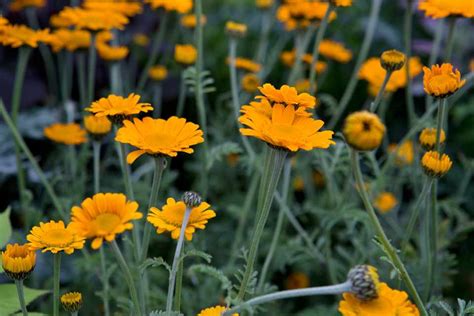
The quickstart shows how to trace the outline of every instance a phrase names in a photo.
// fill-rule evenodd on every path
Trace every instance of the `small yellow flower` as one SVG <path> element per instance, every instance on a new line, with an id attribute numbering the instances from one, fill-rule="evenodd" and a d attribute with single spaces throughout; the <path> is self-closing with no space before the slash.
<path id="1" fill-rule="evenodd" d="M 366 111 L 361 111 L 350 114 L 346 119 L 343 128 L 343 133 L 348 144 L 355 149 L 363 151 L 370 151 L 379 147 L 383 139 L 386 129 L 384 125 L 376 114 Z"/>
<path id="2" fill-rule="evenodd" d="M 111 62 L 118 61 L 119 61 L 127 57 L 129 51 L 128 47 L 124 46 L 111 46 L 107 44 L 100 42 L 99 41 L 96 45 L 97 50 L 98 54 L 103 60 Z"/>
<path id="3" fill-rule="evenodd" d="M 424 128 L 420 134 L 419 139 L 420 144 L 425 150 L 429 151 L 434 149 L 436 144 L 436 140 L 437 130 L 436 128 Z M 443 129 L 441 129 L 440 136 L 440 144 L 444 143 L 446 139 L 446 135 Z"/>
<path id="4" fill-rule="evenodd" d="M 268 9 L 272 7 L 274 2 L 274 0 L 256 0 L 255 3 L 257 7 L 257 8 L 262 9 Z"/>
<path id="5" fill-rule="evenodd" d="M 84 50 L 90 47 L 91 41 L 91 36 L 89 31 L 83 30 L 73 30 L 62 28 L 54 31 L 52 35 L 54 39 L 51 43 L 52 48 L 55 53 L 63 49 L 65 49 L 72 52 L 82 48 Z"/>
<path id="6" fill-rule="evenodd" d="M 307 93 L 298 94 L 296 88 L 285 85 L 281 86 L 278 90 L 271 84 L 267 83 L 260 87 L 259 88 L 260 92 L 272 103 L 278 104 L 291 105 L 308 109 L 314 108 L 316 105 L 316 98 Z M 262 97 L 256 97 L 259 98 L 264 98 Z"/>
<path id="7" fill-rule="evenodd" d="M 138 46 L 145 47 L 149 45 L 150 40 L 148 36 L 142 33 L 138 33 L 133 36 L 133 43 Z"/>
<path id="8" fill-rule="evenodd" d="M 195 15 L 193 14 L 182 15 L 180 22 L 182 26 L 190 29 L 194 29 L 196 27 L 197 23 L 197 19 Z M 207 19 L 205 15 L 202 15 L 201 18 L 201 25 L 205 25 L 207 23 Z"/>
<path id="9" fill-rule="evenodd" d="M 59 12 L 55 19 L 56 19 L 55 23 L 57 23 L 63 27 L 75 27 L 79 29 L 84 29 L 92 31 L 96 31 L 116 29 L 123 30 L 130 20 L 124 15 L 118 12 L 106 11 L 92 10 L 76 7 L 66 7 L 61 11 Z"/>
<path id="10" fill-rule="evenodd" d="M 253 93 L 257 90 L 260 85 L 260 80 L 258 76 L 252 73 L 250 73 L 244 75 L 241 80 L 241 85 L 243 90 L 249 93 Z"/>
<path id="11" fill-rule="evenodd" d="M 425 15 L 435 19 L 443 18 L 448 17 L 459 17 L 474 18 L 474 6 L 471 0 L 456 0 L 452 1 L 442 0 L 420 0 L 418 7 L 421 11 L 424 11 Z"/>
<path id="12" fill-rule="evenodd" d="M 45 6 L 46 4 L 46 0 L 13 0 L 10 4 L 9 6 L 12 11 L 16 12 L 29 8 L 41 8 Z"/>
<path id="13" fill-rule="evenodd" d="M 210 307 L 202 310 L 196 315 L 199 316 L 221 316 L 223 312 L 224 312 L 229 309 L 227 307 L 218 305 L 219 306 Z M 230 316 L 239 316 L 239 314 L 237 313 L 235 313 Z"/>
<path id="14" fill-rule="evenodd" d="M 352 0 L 330 0 L 331 3 L 336 6 L 341 7 L 347 7 L 352 5 Z"/>
<path id="15" fill-rule="evenodd" d="M 202 130 L 199 129 L 199 125 L 186 121 L 186 119 L 173 116 L 167 120 L 161 119 L 153 119 L 146 116 L 142 121 L 136 118 L 132 121 L 126 120 L 122 123 L 125 125 L 118 130 L 115 140 L 122 143 L 127 143 L 139 149 L 128 154 L 127 161 L 130 165 L 138 158 L 145 153 L 153 156 L 162 155 L 173 157 L 177 156 L 178 152 L 193 153 L 194 151 L 191 146 L 204 142 Z"/>
<path id="16" fill-rule="evenodd" d="M 396 198 L 392 193 L 388 192 L 382 192 L 377 196 L 373 202 L 373 203 L 375 207 L 379 212 L 384 214 L 389 212 L 394 209 L 398 202 Z"/>
<path id="17" fill-rule="evenodd" d="M 145 0 L 145 3 L 147 3 L 155 10 L 159 9 L 163 9 L 167 11 L 175 11 L 182 14 L 187 13 L 193 8 L 193 1 L 191 0 L 172 0 L 174 1 L 166 0 Z"/>
<path id="18" fill-rule="evenodd" d="M 294 272 L 289 275 L 285 281 L 285 288 L 288 290 L 300 289 L 309 287 L 310 283 L 310 281 L 308 277 L 305 273 L 299 272 Z"/>
<path id="19" fill-rule="evenodd" d="M 102 98 L 97 101 L 93 102 L 90 107 L 86 108 L 85 110 L 90 112 L 99 117 L 108 117 L 112 122 L 121 124 L 123 120 L 131 116 L 143 112 L 153 111 L 153 107 L 148 103 L 139 103 L 140 96 L 132 93 L 126 98 L 121 96 L 117 96 L 112 94 L 106 98 Z"/>
<path id="20" fill-rule="evenodd" d="M 83 120 L 86 131 L 94 138 L 98 140 L 101 139 L 110 132 L 112 127 L 112 122 L 111 124 L 110 120 L 105 117 L 97 117 L 93 115 L 86 115 Z"/>
<path id="21" fill-rule="evenodd" d="M 400 145 L 395 144 L 391 144 L 388 146 L 388 150 L 390 153 L 394 153 L 396 156 L 396 163 L 399 165 L 409 165 L 413 163 L 414 157 L 414 146 L 412 140 L 407 140 L 409 141 L 406 141 Z"/>
<path id="22" fill-rule="evenodd" d="M 440 157 L 440 153 L 435 151 L 428 151 L 422 156 L 421 163 L 423 168 L 426 174 L 432 177 L 438 177 L 438 178 L 443 176 L 450 170 L 452 166 L 452 162 L 450 158 L 447 154 L 442 154 Z"/>
<path id="23" fill-rule="evenodd" d="M 352 58 L 352 52 L 346 48 L 345 48 L 343 44 L 330 40 L 325 39 L 321 41 L 319 48 L 319 53 L 326 58 L 334 60 L 341 63 L 348 63 Z"/>
<path id="24" fill-rule="evenodd" d="M 65 226 L 63 221 L 51 221 L 47 223 L 40 222 L 39 226 L 35 226 L 31 229 L 30 234 L 27 235 L 28 245 L 31 250 L 37 250 L 42 249 L 42 253 L 49 251 L 55 254 L 62 251 L 69 255 L 73 253 L 75 249 L 83 249 L 85 241 L 84 237 L 77 235 L 76 232 L 71 229 L 70 225 Z"/>
<path id="25" fill-rule="evenodd" d="M 404 65 L 406 60 L 406 56 L 402 53 L 396 50 L 389 50 L 383 52 L 380 59 L 381 65 L 386 71 L 396 71 L 401 69 Z"/>
<path id="26" fill-rule="evenodd" d="M 61 303 L 65 311 L 72 313 L 77 312 L 82 306 L 83 301 L 82 300 L 82 294 L 78 292 L 70 292 L 63 294 L 60 298 Z"/>
<path id="27" fill-rule="evenodd" d="M 63 123 L 54 123 L 44 129 L 44 135 L 49 139 L 55 142 L 68 145 L 78 145 L 86 142 L 87 140 L 86 135 L 86 131 L 82 129 L 80 125 L 75 123 L 61 124 Z"/>
<path id="28" fill-rule="evenodd" d="M 461 80 L 461 75 L 458 69 L 454 70 L 452 65 L 448 63 L 445 63 L 440 66 L 438 65 L 433 65 L 431 68 L 423 67 L 424 74 L 423 81 L 424 89 L 426 93 L 434 97 L 440 98 L 444 98 L 449 96 L 453 94 L 465 84 L 466 80 Z"/>
<path id="29" fill-rule="evenodd" d="M 279 6 L 277 12 L 277 19 L 284 24 L 287 30 L 293 30 L 298 28 L 303 29 L 314 23 L 319 23 L 325 15 L 328 8 L 329 4 L 324 2 L 303 0 L 301 1 L 295 1 L 290 3 L 286 3 Z M 330 22 L 336 18 L 337 14 L 333 11 L 328 18 Z"/>
<path id="30" fill-rule="evenodd" d="M 35 252 L 29 249 L 28 245 L 11 244 L 7 244 L 5 251 L 3 251 L 1 255 L 1 259 L 2 267 L 9 278 L 16 280 L 23 280 L 28 277 L 33 270 L 35 266 L 36 262 L 36 256 Z"/>
<path id="31" fill-rule="evenodd" d="M 45 42 L 49 43 L 52 38 L 48 30 L 34 30 L 25 25 L 14 25 L 6 24 L 8 25 L 3 25 L 0 36 L 0 42 L 5 46 L 9 46 L 15 48 L 23 46 L 29 46 L 34 48 L 38 47 L 39 43 Z"/>
<path id="32" fill-rule="evenodd" d="M 227 21 L 225 26 L 227 34 L 228 34 L 231 36 L 238 37 L 244 37 L 247 31 L 247 25 L 239 23 L 232 21 Z"/>
<path id="33" fill-rule="evenodd" d="M 133 225 L 132 221 L 143 217 L 142 213 L 138 212 L 139 204 L 133 201 L 127 201 L 125 194 L 113 193 L 98 193 L 91 198 L 87 198 L 82 202 L 80 207 L 76 206 L 72 207 L 70 228 L 78 235 L 88 239 L 92 239 L 91 245 L 92 249 L 99 249 L 102 245 L 104 239 L 109 242 L 115 239 L 116 235 L 132 229 Z"/>
<path id="34" fill-rule="evenodd" d="M 142 13 L 143 9 L 141 3 L 137 1 L 121 0 L 84 0 L 83 7 L 90 10 L 110 12 L 119 13 L 129 17 L 132 17 L 138 14 Z"/>
<path id="35" fill-rule="evenodd" d="M 149 77 L 153 80 L 157 81 L 161 81 L 165 79 L 167 77 L 168 73 L 168 71 L 166 67 L 162 65 L 156 65 L 152 67 L 151 67 L 149 71 Z"/>
<path id="36" fill-rule="evenodd" d="M 183 65 L 190 65 L 194 64 L 197 58 L 197 52 L 196 48 L 192 45 L 176 45 L 175 48 L 174 55 L 174 59 L 179 63 Z"/>
<path id="37" fill-rule="evenodd" d="M 186 208 L 185 202 L 181 201 L 176 202 L 173 198 L 168 198 L 166 205 L 162 206 L 162 210 L 154 207 L 150 207 L 150 212 L 147 219 L 151 224 L 157 228 L 157 233 L 160 234 L 166 232 L 170 232 L 173 239 L 178 239 L 180 234 L 182 224 Z M 205 202 L 201 202 L 199 206 L 192 208 L 188 224 L 185 229 L 185 237 L 188 241 L 192 240 L 193 235 L 196 229 L 205 229 L 205 225 L 207 224 L 209 219 L 213 218 L 217 215 L 212 209 L 208 209 L 212 206 Z"/>

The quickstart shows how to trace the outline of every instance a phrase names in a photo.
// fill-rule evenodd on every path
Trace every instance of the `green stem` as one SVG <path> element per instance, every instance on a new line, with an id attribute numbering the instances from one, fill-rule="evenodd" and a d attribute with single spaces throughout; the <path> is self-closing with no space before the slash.
<path id="1" fill-rule="evenodd" d="M 16 288 L 17 288 L 17 292 L 21 308 L 23 316 L 28 316 L 27 308 L 25 302 L 23 287 L 23 280 L 15 280 Z"/>
<path id="2" fill-rule="evenodd" d="M 71 180 L 74 180 L 77 173 L 77 157 L 75 149 L 73 145 L 68 145 L 67 147 L 69 164 L 70 166 Z"/>
<path id="3" fill-rule="evenodd" d="M 184 77 L 184 69 L 182 72 L 181 70 L 179 94 L 177 108 L 177 116 L 180 117 L 181 117 L 184 111 L 184 108 L 186 99 L 187 89 Z"/>
<path id="4" fill-rule="evenodd" d="M 427 269 L 427 284 L 425 288 L 425 301 L 428 301 L 433 291 L 434 284 L 436 272 L 437 256 L 437 234 L 438 230 L 437 209 L 437 181 L 435 180 L 431 182 L 431 203 L 427 205 L 431 207 L 427 211 L 426 221 L 427 225 L 426 224 L 427 229 L 426 230 L 427 236 L 426 240 L 428 244 L 427 250 L 428 252 L 427 258 L 428 262 Z"/>
<path id="5" fill-rule="evenodd" d="M 262 15 L 262 20 L 260 37 L 256 55 L 256 61 L 261 64 L 264 64 L 265 62 L 268 46 L 268 39 L 272 24 L 272 19 L 271 10 L 265 10 Z"/>
<path id="6" fill-rule="evenodd" d="M 338 106 L 337 111 L 330 121 L 328 125 L 328 129 L 334 129 L 334 128 L 343 114 L 350 101 L 356 87 L 358 79 L 359 70 L 362 63 L 366 60 L 369 49 L 371 45 L 378 21 L 382 0 L 373 0 L 372 3 L 371 11 L 363 42 L 353 72 L 344 92 L 343 96 L 340 101 Z"/>
<path id="7" fill-rule="evenodd" d="M 91 103 L 93 101 L 94 97 L 95 78 L 96 66 L 96 49 L 95 45 L 96 41 L 96 34 L 92 32 L 91 35 L 91 42 L 89 48 L 88 72 L 88 78 L 87 82 L 88 86 L 88 97 L 87 104 Z"/>
<path id="8" fill-rule="evenodd" d="M 183 280 L 184 264 L 184 258 L 180 260 L 179 260 L 177 273 L 176 282 L 176 287 L 174 301 L 174 310 L 176 311 L 180 311 L 181 307 L 182 284 Z M 184 252 L 184 248 L 183 251 L 181 252 Z"/>
<path id="9" fill-rule="evenodd" d="M 153 100 L 154 110 L 153 114 L 155 118 L 157 118 L 161 117 L 163 107 L 162 96 L 162 87 L 161 83 L 155 83 L 153 86 Z"/>
<path id="10" fill-rule="evenodd" d="M 185 233 L 191 213 L 192 209 L 187 206 L 185 212 L 181 226 L 180 233 L 176 248 L 171 270 L 169 277 L 169 282 L 167 295 L 166 308 L 167 315 L 170 315 L 172 310 L 175 285 L 176 276 L 178 265 L 182 251 L 184 241 Z M 197 20 L 200 21 L 200 19 Z"/>
<path id="11" fill-rule="evenodd" d="M 229 316 L 241 310 L 242 308 L 261 304 L 278 300 L 291 298 L 298 297 L 310 296 L 323 295 L 338 295 L 350 291 L 351 285 L 350 281 L 346 281 L 346 282 L 339 284 L 334 285 L 291 290 L 281 291 L 277 292 L 256 297 L 244 302 L 241 304 L 231 309 L 224 312 L 222 316 Z"/>
<path id="12" fill-rule="evenodd" d="M 441 131 L 443 128 L 445 121 L 447 103 L 447 99 L 445 98 L 441 100 L 439 100 L 438 107 L 437 125 L 436 138 L 436 142 L 435 149 L 440 155 L 441 153 L 441 140 L 440 142 L 441 135 Z"/>
<path id="13" fill-rule="evenodd" d="M 448 63 L 451 60 L 453 51 L 454 43 L 454 39 L 456 24 L 457 18 L 453 17 L 449 18 L 448 34 L 446 46 L 446 52 L 445 59 Z"/>
<path id="14" fill-rule="evenodd" d="M 391 244 L 384 231 L 378 219 L 375 211 L 370 201 L 370 198 L 365 187 L 359 163 L 359 155 L 357 151 L 351 149 L 351 162 L 358 190 L 369 217 L 372 226 L 376 233 L 377 238 L 383 247 L 392 264 L 396 267 L 409 292 L 418 308 L 422 316 L 429 316 L 418 293 L 404 265 L 400 259 L 395 248 Z"/>
<path id="15" fill-rule="evenodd" d="M 409 126 L 411 126 L 415 123 L 416 119 L 416 115 L 412 89 L 412 82 L 410 74 L 411 43 L 412 39 L 412 30 L 413 8 L 413 0 L 407 0 L 407 8 L 405 12 L 404 23 L 404 44 L 406 59 L 405 69 L 406 83 L 406 90 L 405 95 L 407 107 L 409 122 Z"/>
<path id="16" fill-rule="evenodd" d="M 105 316 L 109 316 L 110 315 L 109 294 L 109 290 L 110 292 L 109 286 L 106 262 L 106 257 L 104 251 L 104 247 L 100 247 L 100 253 L 101 269 L 102 279 L 101 277 L 102 282 L 103 290 L 102 296 L 104 308 L 104 312 Z"/>
<path id="17" fill-rule="evenodd" d="M 292 68 L 288 78 L 288 84 L 293 85 L 300 77 L 302 70 L 302 66 L 303 62 L 302 58 L 309 44 L 309 40 L 311 39 L 311 36 L 314 31 L 315 27 L 311 26 L 304 32 L 298 29 L 295 40 L 296 52 L 295 57 L 295 61 Z"/>
<path id="18" fill-rule="evenodd" d="M 99 194 L 100 190 L 100 155 L 101 143 L 98 141 L 94 141 L 92 142 L 93 152 L 93 164 L 94 184 L 94 192 Z"/>
<path id="19" fill-rule="evenodd" d="M 441 43 L 443 36 L 444 31 L 445 19 L 439 19 L 437 23 L 438 23 L 436 28 L 435 35 L 433 42 L 432 47 L 430 54 L 429 61 L 428 65 L 432 65 L 435 64 L 438 58 L 440 50 Z M 427 94 L 426 93 L 425 104 L 426 109 L 430 108 L 432 104 L 434 98 Z"/>
<path id="20" fill-rule="evenodd" d="M 380 88 L 376 97 L 374 101 L 371 103 L 370 108 L 370 112 L 376 112 L 377 108 L 381 101 L 385 91 L 386 86 L 393 72 L 391 71 L 387 71 L 383 82 L 381 88 Z"/>
<path id="21" fill-rule="evenodd" d="M 113 251 L 116 257 L 118 263 L 125 277 L 129 290 L 132 301 L 134 305 L 135 311 L 138 313 L 135 315 L 143 315 L 141 311 L 140 304 L 138 298 L 137 291 L 134 282 L 134 280 L 129 267 L 122 254 L 122 253 L 115 240 L 110 243 Z"/>
<path id="22" fill-rule="evenodd" d="M 110 76 L 111 92 L 116 95 L 122 95 L 123 88 L 122 85 L 121 75 L 120 68 L 120 63 L 118 62 L 112 62 L 110 65 Z"/>
<path id="23" fill-rule="evenodd" d="M 312 55 L 312 59 L 310 67 L 310 73 L 309 77 L 310 87 L 310 94 L 313 95 L 316 90 L 316 66 L 319 59 L 319 48 L 320 44 L 324 37 L 327 27 L 329 23 L 331 13 L 334 11 L 335 7 L 330 2 L 327 9 L 325 14 L 319 26 L 314 45 Z"/>
<path id="24" fill-rule="evenodd" d="M 53 316 L 58 316 L 59 314 L 59 304 L 60 300 L 59 296 L 60 282 L 60 271 L 61 257 L 61 253 L 59 252 L 53 255 L 54 264 L 53 262 Z"/>
<path id="25" fill-rule="evenodd" d="M 86 78 L 85 69 L 86 65 L 85 58 L 85 53 L 81 52 L 77 54 L 77 61 L 78 75 L 79 95 L 79 99 L 82 107 L 87 106 L 86 101 L 88 98 L 88 94 L 86 86 Z"/>
<path id="26" fill-rule="evenodd" d="M 288 152 L 278 149 L 268 147 L 266 153 L 266 157 L 260 185 L 256 221 L 252 235 L 250 249 L 248 254 L 248 258 L 244 274 L 237 297 L 238 302 L 244 299 L 253 271 L 253 269 L 257 255 L 259 243 L 263 233 L 266 222 L 267 221 L 274 195 L 287 153 Z"/>

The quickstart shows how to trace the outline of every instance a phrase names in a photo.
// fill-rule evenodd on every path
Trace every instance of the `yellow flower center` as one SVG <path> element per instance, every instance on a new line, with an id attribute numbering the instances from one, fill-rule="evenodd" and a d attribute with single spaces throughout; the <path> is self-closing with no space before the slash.
<path id="1" fill-rule="evenodd" d="M 74 237 L 70 232 L 65 229 L 52 229 L 45 233 L 42 237 L 42 242 L 43 244 L 48 246 L 49 247 L 62 247 L 66 246 L 70 244 L 74 241 Z"/>
<path id="2" fill-rule="evenodd" d="M 106 233 L 113 232 L 118 225 L 120 224 L 121 220 L 119 216 L 115 214 L 111 213 L 104 213 L 97 216 L 94 221 L 94 224 L 98 231 Z"/>

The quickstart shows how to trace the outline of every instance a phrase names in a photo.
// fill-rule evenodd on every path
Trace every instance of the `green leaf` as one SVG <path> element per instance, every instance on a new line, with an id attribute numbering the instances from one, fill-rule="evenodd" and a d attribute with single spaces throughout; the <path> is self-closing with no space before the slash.
<path id="1" fill-rule="evenodd" d="M 21 309 L 18 298 L 17 291 L 15 284 L 0 284 L 0 298 L 1 296 L 0 305 L 0 315 L 9 315 Z M 48 293 L 48 290 L 41 290 L 24 287 L 24 291 L 25 301 L 27 305 L 40 296 Z"/>
<path id="2" fill-rule="evenodd" d="M 12 208 L 8 207 L 7 208 L 3 213 L 0 213 L 0 248 L 2 248 L 6 245 L 10 238 L 12 233 L 12 230 L 10 220 L 10 213 L 11 209 Z"/>
<path id="3" fill-rule="evenodd" d="M 142 274 L 146 271 L 145 270 L 151 267 L 158 267 L 162 266 L 166 268 L 170 274 L 171 272 L 171 268 L 169 264 L 161 257 L 157 257 L 159 258 L 149 258 L 144 261 L 140 266 L 139 269 L 140 269 L 140 273 Z"/>
<path id="4" fill-rule="evenodd" d="M 186 257 L 197 257 L 201 258 L 207 262 L 208 263 L 210 263 L 212 258 L 213 257 L 209 254 L 205 253 L 205 252 L 194 249 L 190 249 L 192 250 L 187 251 L 180 257 L 179 261 L 183 261 Z"/>

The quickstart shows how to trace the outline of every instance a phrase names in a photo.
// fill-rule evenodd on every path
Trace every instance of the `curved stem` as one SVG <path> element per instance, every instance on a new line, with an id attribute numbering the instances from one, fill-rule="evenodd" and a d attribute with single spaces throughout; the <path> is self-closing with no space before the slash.
<path id="1" fill-rule="evenodd" d="M 88 74 L 88 78 L 87 82 L 88 86 L 88 97 L 87 104 L 91 103 L 93 101 L 94 97 L 95 78 L 96 64 L 96 49 L 95 45 L 96 41 L 96 34 L 92 32 L 91 35 L 91 42 L 89 48 Z"/>
<path id="2" fill-rule="evenodd" d="M 404 265 L 400 259 L 395 248 L 391 244 L 382 227 L 378 219 L 375 211 L 372 205 L 364 183 L 359 163 L 359 155 L 357 151 L 351 149 L 351 163 L 358 190 L 370 220 L 372 226 L 375 231 L 378 240 L 381 244 L 390 260 L 397 269 L 408 290 L 419 309 L 422 316 L 429 316 L 418 293 Z"/>
<path id="3" fill-rule="evenodd" d="M 380 88 L 376 97 L 375 100 L 371 103 L 370 108 L 370 112 L 376 112 L 377 108 L 381 101 L 385 91 L 386 86 L 393 72 L 391 71 L 387 71 L 383 82 L 381 88 Z"/>
<path id="4" fill-rule="evenodd" d="M 104 247 L 100 247 L 100 251 L 101 271 L 102 277 L 101 277 L 103 289 L 102 296 L 102 298 L 104 306 L 104 314 L 105 316 L 109 316 L 110 315 L 109 294 L 109 286 L 107 270 L 106 265 L 106 257 L 104 251 Z"/>
<path id="5" fill-rule="evenodd" d="M 334 129 L 334 128 L 343 114 L 350 101 L 355 89 L 358 79 L 359 70 L 362 62 L 366 60 L 369 49 L 371 45 L 372 41 L 378 21 L 379 14 L 382 2 L 382 0 L 372 0 L 372 4 L 371 11 L 362 46 L 359 53 L 353 72 L 342 97 L 339 103 L 337 111 L 330 121 L 328 125 L 328 129 Z"/>
<path id="6" fill-rule="evenodd" d="M 92 145 L 93 147 L 93 164 L 94 184 L 94 192 L 99 194 L 100 190 L 100 155 L 101 143 L 97 141 L 93 141 Z"/>
<path id="7" fill-rule="evenodd" d="M 137 292 L 135 287 L 134 280 L 128 265 L 123 256 L 122 253 L 115 240 L 110 243 L 113 251 L 116 257 L 118 263 L 121 269 L 124 274 L 126 281 L 128 285 L 131 298 L 134 305 L 135 311 L 138 313 L 135 315 L 143 315 L 141 311 L 140 304 L 138 298 Z"/>
<path id="8" fill-rule="evenodd" d="M 176 275 L 179 261 L 181 254 L 184 241 L 185 233 L 186 229 L 192 209 L 187 206 L 185 212 L 181 226 L 180 233 L 176 248 L 169 279 L 168 292 L 167 294 L 166 311 L 169 316 L 172 310 L 174 293 Z"/>
<path id="9" fill-rule="evenodd" d="M 410 72 L 411 45 L 412 37 L 412 30 L 413 8 L 413 0 L 407 0 L 407 8 L 405 12 L 404 23 L 404 43 L 406 59 L 405 69 L 406 83 L 406 88 L 405 95 L 407 107 L 408 116 L 409 120 L 409 126 L 411 126 L 415 123 L 416 119 L 416 115 L 412 89 L 412 82 Z"/>
<path id="10" fill-rule="evenodd" d="M 23 316 L 28 316 L 28 314 L 24 296 L 23 285 L 23 280 L 15 280 L 16 288 L 17 288 L 17 292 L 21 308 Z"/>
<path id="11" fill-rule="evenodd" d="M 59 252 L 53 255 L 54 264 L 53 262 L 53 316 L 58 316 L 59 314 L 59 305 L 60 297 L 59 299 L 60 278 L 60 271 L 61 257 L 61 253 Z"/>

